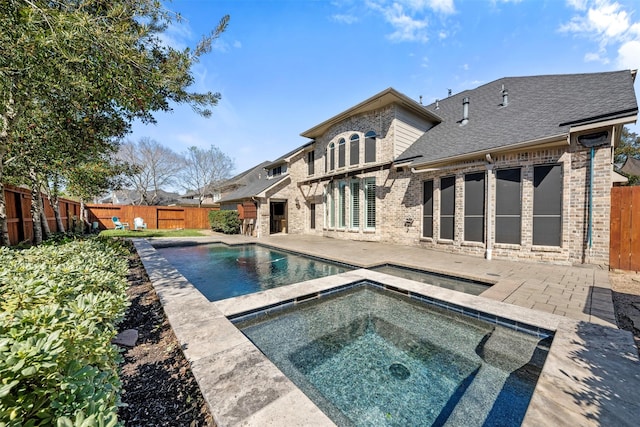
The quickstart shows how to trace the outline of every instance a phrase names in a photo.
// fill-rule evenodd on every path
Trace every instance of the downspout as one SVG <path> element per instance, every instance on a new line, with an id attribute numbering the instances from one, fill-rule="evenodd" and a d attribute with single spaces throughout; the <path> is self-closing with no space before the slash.
<path id="1" fill-rule="evenodd" d="M 594 168 L 594 162 L 595 148 L 591 146 L 590 153 L 590 169 L 589 190 L 588 213 L 588 234 L 587 238 L 588 240 L 589 256 L 591 256 L 592 248 L 592 236 L 593 214 L 593 190 Z"/>
<path id="2" fill-rule="evenodd" d="M 492 192 L 494 180 L 494 161 L 489 153 L 486 155 L 487 165 L 486 163 L 487 175 L 486 208 L 487 215 L 486 216 L 486 252 L 485 256 L 487 260 L 492 260 L 492 245 L 493 239 L 492 230 L 493 226 L 492 219 L 493 212 L 492 197 Z"/>

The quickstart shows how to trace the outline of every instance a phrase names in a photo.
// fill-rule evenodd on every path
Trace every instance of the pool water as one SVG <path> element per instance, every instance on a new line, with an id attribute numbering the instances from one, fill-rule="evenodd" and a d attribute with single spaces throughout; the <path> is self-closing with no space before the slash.
<path id="1" fill-rule="evenodd" d="M 156 248 L 158 252 L 163 256 L 205 296 L 211 301 L 215 301 L 252 293 L 317 278 L 336 274 L 351 270 L 348 266 L 323 261 L 276 250 L 257 245 L 228 246 L 223 244 Z"/>
<path id="2" fill-rule="evenodd" d="M 311 302 L 245 320 L 237 319 L 236 326 L 339 426 L 390 426 L 441 425 L 462 426 L 520 425 L 524 416 L 549 347 L 551 338 L 519 332 L 509 328 L 439 308 L 369 285 L 364 285 Z"/>
<path id="3" fill-rule="evenodd" d="M 490 288 L 490 284 L 480 282 L 472 280 L 458 278 L 445 275 L 387 264 L 369 269 L 379 272 L 436 286 L 441 287 L 474 295 L 478 295 Z"/>

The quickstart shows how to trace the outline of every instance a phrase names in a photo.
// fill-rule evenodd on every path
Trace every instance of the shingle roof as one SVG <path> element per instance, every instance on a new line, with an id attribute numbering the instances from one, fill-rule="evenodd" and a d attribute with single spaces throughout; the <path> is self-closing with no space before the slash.
<path id="1" fill-rule="evenodd" d="M 444 121 L 430 129 L 397 158 L 396 162 L 413 160 L 413 164 L 443 161 L 450 158 L 568 134 L 570 126 L 635 115 L 638 109 L 633 86 L 633 76 L 629 70 L 615 72 L 502 78 L 474 89 L 460 93 L 439 101 L 437 111 L 435 103 L 424 107 L 442 117 Z M 460 124 L 463 112 L 463 101 L 465 97 L 469 97 L 469 121 L 464 126 Z M 508 106 L 502 106 L 502 87 L 508 91 Z"/>
<path id="2" fill-rule="evenodd" d="M 286 153 L 278 158 L 272 162 L 267 162 L 267 166 L 264 166 L 268 168 L 276 166 L 279 164 L 286 163 L 289 159 L 291 157 L 302 150 L 303 150 L 315 143 L 316 142 L 312 140 L 307 142 L 300 146 Z"/>
<path id="3" fill-rule="evenodd" d="M 221 198 L 218 202 L 221 203 L 246 199 L 259 194 L 266 189 L 272 186 L 289 175 L 283 175 L 276 177 L 269 178 L 266 170 L 264 170 L 264 167 L 271 163 L 267 161 L 260 164 L 242 174 L 242 178 L 237 182 L 243 186 Z"/>

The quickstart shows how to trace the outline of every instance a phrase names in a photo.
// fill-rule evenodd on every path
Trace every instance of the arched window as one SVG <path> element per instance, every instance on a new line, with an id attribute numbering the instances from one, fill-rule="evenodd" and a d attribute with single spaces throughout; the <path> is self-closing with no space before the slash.
<path id="1" fill-rule="evenodd" d="M 355 134 L 353 134 L 350 138 L 350 165 L 357 165 L 359 162 L 359 145 L 360 139 L 359 135 Z"/>
<path id="2" fill-rule="evenodd" d="M 365 136 L 365 163 L 376 162 L 376 133 L 373 131 L 368 131 Z"/>
<path id="3" fill-rule="evenodd" d="M 345 140 L 346 139 L 342 138 L 338 141 L 338 167 L 341 168 L 345 166 Z"/>
<path id="4" fill-rule="evenodd" d="M 333 143 L 332 142 L 329 146 L 329 170 L 331 171 L 335 170 L 335 144 Z"/>

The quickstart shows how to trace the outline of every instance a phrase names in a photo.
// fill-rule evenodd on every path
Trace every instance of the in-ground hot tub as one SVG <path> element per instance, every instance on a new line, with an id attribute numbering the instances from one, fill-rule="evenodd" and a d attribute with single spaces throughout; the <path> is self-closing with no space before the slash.
<path id="1" fill-rule="evenodd" d="M 552 339 L 551 332 L 413 294 L 404 295 L 372 282 L 363 282 L 331 291 L 312 301 L 299 304 L 284 303 L 280 306 L 238 315 L 231 318 L 238 328 L 329 417 L 340 426 L 473 425 L 521 425 Z"/>

